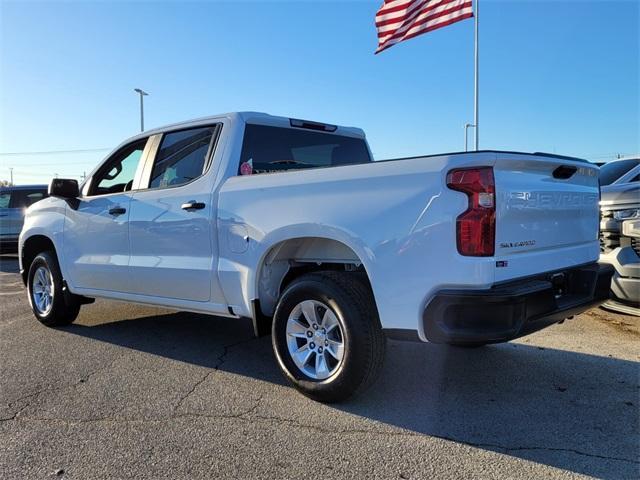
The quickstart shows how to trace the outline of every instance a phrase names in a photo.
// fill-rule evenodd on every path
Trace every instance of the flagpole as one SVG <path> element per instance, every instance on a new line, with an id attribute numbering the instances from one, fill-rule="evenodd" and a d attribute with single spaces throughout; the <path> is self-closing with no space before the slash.
<path id="1" fill-rule="evenodd" d="M 479 83 L 479 44 L 478 40 L 479 22 L 479 0 L 475 0 L 473 3 L 475 4 L 474 21 L 474 96 L 474 120 L 475 130 L 474 141 L 475 151 L 479 150 L 479 101 L 478 97 Z"/>

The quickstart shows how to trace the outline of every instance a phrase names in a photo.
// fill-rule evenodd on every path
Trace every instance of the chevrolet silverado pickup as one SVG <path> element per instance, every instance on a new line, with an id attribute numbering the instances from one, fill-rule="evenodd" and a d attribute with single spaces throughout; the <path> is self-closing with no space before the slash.
<path id="1" fill-rule="evenodd" d="M 633 223 L 640 219 L 640 158 L 627 158 L 608 162 L 601 167 L 600 173 L 601 195 L 600 203 L 601 211 L 600 236 L 601 251 L 600 262 L 612 265 L 615 270 L 612 280 L 610 300 L 603 304 L 605 308 L 627 314 L 640 316 L 640 240 L 636 229 L 633 235 L 625 234 L 624 229 L 626 223 L 633 233 Z"/>
<path id="2" fill-rule="evenodd" d="M 29 207 L 19 241 L 21 271 L 35 317 L 46 326 L 64 326 L 74 321 L 82 305 L 100 297 L 228 317 L 251 319 L 256 335 L 270 334 L 277 362 L 286 377 L 305 395 L 324 402 L 343 400 L 371 384 L 382 366 L 386 337 L 468 347 L 507 341 L 554 324 L 607 299 L 612 267 L 599 265 L 598 167 L 580 159 L 544 154 L 485 151 L 374 161 L 361 129 L 247 112 L 210 117 L 144 132 L 122 143 L 79 185 L 75 180 L 53 179 L 49 197 Z"/>

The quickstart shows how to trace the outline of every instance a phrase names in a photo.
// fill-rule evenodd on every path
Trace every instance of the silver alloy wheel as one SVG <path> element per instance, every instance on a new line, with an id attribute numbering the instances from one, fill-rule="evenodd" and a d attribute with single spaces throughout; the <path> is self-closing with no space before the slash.
<path id="1" fill-rule="evenodd" d="M 33 277 L 32 284 L 32 299 L 35 308 L 39 314 L 45 316 L 50 312 L 53 305 L 54 287 L 51 273 L 48 268 L 44 266 L 39 266 Z"/>
<path id="2" fill-rule="evenodd" d="M 345 343 L 343 326 L 335 313 L 323 303 L 315 300 L 305 300 L 295 306 L 288 318 L 286 328 L 288 352 L 295 365 L 306 375 L 315 380 L 324 380 L 335 374 L 341 365 L 344 357 Z"/>

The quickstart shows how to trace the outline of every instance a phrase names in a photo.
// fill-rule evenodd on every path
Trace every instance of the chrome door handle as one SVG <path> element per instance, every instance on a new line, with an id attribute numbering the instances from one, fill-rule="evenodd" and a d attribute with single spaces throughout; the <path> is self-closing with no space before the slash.
<path id="1" fill-rule="evenodd" d="M 126 209 L 122 207 L 116 207 L 112 208 L 108 211 L 110 215 L 120 215 L 126 213 Z"/>
<path id="2" fill-rule="evenodd" d="M 201 202 L 197 202 L 192 200 L 188 202 L 181 205 L 182 210 L 196 210 L 203 209 L 205 208 L 205 204 Z"/>

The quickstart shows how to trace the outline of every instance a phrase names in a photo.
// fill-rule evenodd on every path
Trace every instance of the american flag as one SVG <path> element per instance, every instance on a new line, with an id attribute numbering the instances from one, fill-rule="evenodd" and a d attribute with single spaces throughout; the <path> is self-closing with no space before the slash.
<path id="1" fill-rule="evenodd" d="M 384 0 L 383 4 L 377 13 L 375 19 L 379 42 L 376 54 L 400 42 L 430 31 L 440 28 L 473 16 L 472 0 Z"/>

